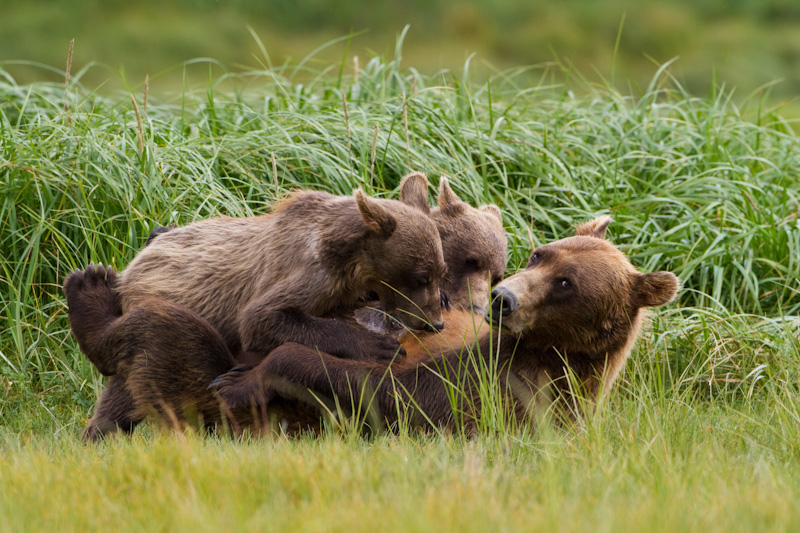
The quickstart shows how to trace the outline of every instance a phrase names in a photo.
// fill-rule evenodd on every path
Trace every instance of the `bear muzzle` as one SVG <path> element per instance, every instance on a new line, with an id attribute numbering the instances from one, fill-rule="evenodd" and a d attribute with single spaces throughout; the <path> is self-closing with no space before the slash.
<path id="1" fill-rule="evenodd" d="M 517 296 L 510 290 L 504 286 L 500 286 L 491 291 L 491 314 L 487 316 L 487 321 L 489 320 L 496 325 L 500 323 L 501 317 L 505 317 L 517 310 L 520 306 Z"/>

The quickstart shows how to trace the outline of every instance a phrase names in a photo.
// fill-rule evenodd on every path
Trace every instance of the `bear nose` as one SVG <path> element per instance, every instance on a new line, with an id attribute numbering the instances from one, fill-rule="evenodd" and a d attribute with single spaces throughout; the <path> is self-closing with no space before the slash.
<path id="1" fill-rule="evenodd" d="M 426 331 L 437 333 L 443 330 L 444 326 L 444 322 L 440 320 L 440 322 L 429 324 L 430 323 L 425 323 L 424 328 Z"/>
<path id="2" fill-rule="evenodd" d="M 507 316 L 519 308 L 519 302 L 516 296 L 511 291 L 506 288 L 501 286 L 496 288 L 491 292 L 492 300 L 492 310 L 493 314 L 498 315 Z"/>

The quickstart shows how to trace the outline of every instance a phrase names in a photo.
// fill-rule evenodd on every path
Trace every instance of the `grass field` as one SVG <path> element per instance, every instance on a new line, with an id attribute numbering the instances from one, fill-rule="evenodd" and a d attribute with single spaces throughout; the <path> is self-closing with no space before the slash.
<path id="1" fill-rule="evenodd" d="M 431 77 L 398 67 L 397 58 L 362 62 L 356 73 L 350 59 L 314 70 L 308 64 L 217 78 L 176 94 L 101 96 L 71 84 L 18 85 L 0 75 L 0 495 L 0 530 L 169 529 L 431 530 L 435 529 L 792 530 L 800 528 L 800 287 L 800 226 L 797 221 L 800 148 L 794 125 L 761 99 L 734 106 L 727 91 L 716 90 L 699 99 L 688 94 L 664 69 L 654 73 L 650 86 L 635 98 L 581 80 L 579 74 L 550 67 L 510 70 L 478 84 L 468 71 Z M 457 436 L 403 434 L 365 439 L 344 427 L 319 439 L 233 440 L 165 433 L 147 425 L 128 438 L 86 447 L 78 441 L 103 382 L 70 337 L 60 285 L 65 274 L 94 260 L 122 269 L 141 247 L 151 227 L 223 214 L 243 216 L 264 211 L 276 197 L 295 187 L 314 187 L 348 195 L 358 185 L 375 195 L 394 195 L 400 177 L 411 169 L 450 177 L 454 189 L 473 204 L 494 202 L 502 209 L 509 235 L 511 273 L 524 263 L 533 245 L 568 235 L 573 224 L 604 213 L 615 217 L 609 235 L 642 271 L 671 270 L 685 285 L 677 302 L 656 312 L 607 404 L 583 429 L 489 432 L 467 441 Z M 566 77 L 584 88 L 575 94 L 563 88 Z"/>

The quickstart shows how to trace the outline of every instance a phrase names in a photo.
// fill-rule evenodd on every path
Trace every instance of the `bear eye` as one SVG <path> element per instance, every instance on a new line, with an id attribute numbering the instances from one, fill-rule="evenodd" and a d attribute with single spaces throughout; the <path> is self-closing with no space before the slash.
<path id="1" fill-rule="evenodd" d="M 538 252 L 534 252 L 531 256 L 529 260 L 528 266 L 532 266 L 538 263 L 540 259 L 540 256 Z"/>
<path id="2" fill-rule="evenodd" d="M 425 276 L 419 276 L 416 280 L 417 285 L 420 287 L 427 286 L 429 283 L 429 278 Z"/>
<path id="3" fill-rule="evenodd" d="M 465 261 L 465 265 L 467 270 L 470 271 L 474 271 L 472 272 L 479 270 L 479 267 L 477 259 L 473 258 L 467 258 Z"/>
<path id="4" fill-rule="evenodd" d="M 565 289 L 567 289 L 571 287 L 571 284 L 569 280 L 565 278 L 559 281 L 559 286 Z"/>

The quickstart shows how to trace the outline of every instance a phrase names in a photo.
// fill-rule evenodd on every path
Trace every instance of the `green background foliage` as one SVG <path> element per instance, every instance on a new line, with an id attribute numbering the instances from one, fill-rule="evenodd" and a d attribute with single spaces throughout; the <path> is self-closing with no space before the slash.
<path id="1" fill-rule="evenodd" d="M 227 69 L 236 70 L 239 64 L 253 69 L 268 61 L 279 66 L 290 56 L 295 64 L 322 43 L 356 31 L 349 50 L 364 59 L 375 53 L 391 56 L 393 39 L 409 24 L 411 28 L 404 50 L 409 65 L 429 74 L 441 69 L 458 69 L 473 52 L 483 76 L 494 70 L 555 60 L 575 65 L 584 75 L 595 71 L 615 78 L 622 89 L 629 83 L 644 88 L 655 65 L 679 58 L 673 71 L 694 94 L 704 93 L 716 82 L 739 88 L 743 96 L 763 85 L 783 79 L 772 91 L 778 99 L 792 99 L 800 90 L 800 5 L 793 0 L 681 0 L 644 2 L 635 0 L 566 0 L 559 2 L 522 2 L 506 0 L 436 1 L 405 0 L 371 3 L 353 0 L 308 2 L 236 0 L 181 0 L 170 2 L 147 0 L 135 2 L 84 0 L 79 2 L 36 0 L 8 3 L 0 20 L 0 60 L 25 60 L 64 68 L 69 39 L 76 38 L 75 72 L 94 62 L 100 63 L 82 77 L 90 87 L 120 87 L 119 71 L 123 69 L 128 82 L 137 86 L 148 73 L 155 84 L 167 88 L 181 85 L 183 61 L 200 57 L 212 57 Z M 43 70 L 5 62 L 20 83 L 42 79 Z M 317 56 L 328 61 L 340 58 L 347 46 L 342 43 Z M 251 26 L 270 53 L 267 60 L 246 27 Z"/>

